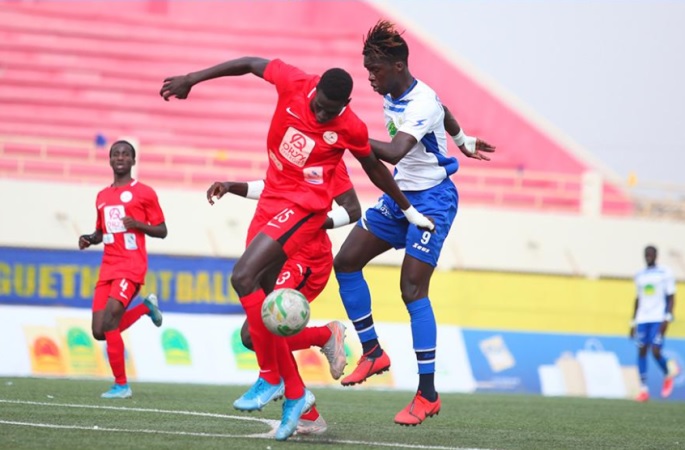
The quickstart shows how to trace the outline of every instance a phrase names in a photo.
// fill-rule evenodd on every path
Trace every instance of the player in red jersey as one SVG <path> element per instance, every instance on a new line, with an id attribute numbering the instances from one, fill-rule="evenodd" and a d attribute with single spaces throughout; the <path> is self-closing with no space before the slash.
<path id="1" fill-rule="evenodd" d="M 310 240 L 294 255 L 288 258 L 277 278 L 270 283 L 267 290 L 286 288 L 299 290 L 309 302 L 315 300 L 325 287 L 329 280 L 333 265 L 332 244 L 325 230 L 335 228 L 352 223 L 361 218 L 361 206 L 342 159 L 336 169 L 332 185 L 334 200 L 341 207 L 331 210 L 321 232 L 324 236 Z M 341 322 L 336 320 L 324 326 L 309 326 L 296 335 L 286 338 L 290 351 L 302 350 L 314 346 L 319 347 L 328 360 L 332 377 L 337 380 L 341 377 L 347 361 L 344 347 L 345 327 Z M 247 182 L 214 182 L 207 191 L 207 198 L 210 204 L 214 205 L 214 198 L 220 199 L 227 193 L 258 200 L 264 187 L 263 180 Z M 298 434 L 323 434 L 327 429 L 327 424 L 314 405 L 311 410 L 302 415 L 296 430 Z M 253 348 L 246 320 L 241 330 L 241 338 L 244 346 L 249 349 Z"/>
<path id="2" fill-rule="evenodd" d="M 264 189 L 248 232 L 248 246 L 235 265 L 231 281 L 245 310 L 256 355 L 260 366 L 268 366 L 267 361 L 277 361 L 278 371 L 261 371 L 258 381 L 240 398 L 245 401 L 239 409 L 248 410 L 259 409 L 284 390 L 283 418 L 275 436 L 277 440 L 285 440 L 295 431 L 300 415 L 314 404 L 314 396 L 304 386 L 285 338 L 275 336 L 266 329 L 261 319 L 261 305 L 266 295 L 264 287 L 281 269 L 285 261 L 307 242 L 315 238 L 326 220 L 332 201 L 330 186 L 333 173 L 345 150 L 349 150 L 359 161 L 372 182 L 396 201 L 411 223 L 433 230 L 433 223 L 415 209 L 400 190 L 386 167 L 371 153 L 367 127 L 348 106 L 352 89 L 352 77 L 340 68 L 329 69 L 321 76 L 310 75 L 277 59 L 271 60 L 255 57 L 243 57 L 197 72 L 165 79 L 159 94 L 166 100 L 172 97 L 185 99 L 194 85 L 217 77 L 253 74 L 276 86 L 278 100 L 267 137 L 267 148 L 269 163 Z"/>
<path id="3" fill-rule="evenodd" d="M 133 393 L 127 383 L 125 367 L 124 345 L 121 333 L 145 314 L 149 315 L 156 326 L 162 326 L 162 317 L 155 294 L 148 295 L 141 304 L 127 311 L 128 307 L 143 283 L 147 269 L 146 235 L 165 239 L 167 232 L 164 216 L 154 189 L 131 178 L 131 170 L 136 161 L 135 149 L 128 141 L 117 141 L 111 146 L 109 154 L 114 180 L 112 184 L 98 193 L 96 201 L 97 216 L 96 229 L 92 234 L 80 236 L 78 246 L 82 249 L 104 242 L 104 250 L 98 281 L 95 288 L 92 310 L 92 333 L 96 340 L 106 340 L 108 359 L 116 382 L 110 390 L 102 394 L 102 398 L 129 398 Z"/>

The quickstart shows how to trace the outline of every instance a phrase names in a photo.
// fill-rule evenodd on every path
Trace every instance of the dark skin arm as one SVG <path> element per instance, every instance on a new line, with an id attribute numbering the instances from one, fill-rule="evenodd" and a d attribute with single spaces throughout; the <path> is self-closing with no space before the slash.
<path id="1" fill-rule="evenodd" d="M 417 142 L 416 138 L 409 134 L 402 132 L 398 132 L 389 143 L 371 139 L 370 141 L 373 151 L 378 158 L 395 166 L 413 147 Z M 491 159 L 483 152 L 491 153 L 495 151 L 495 147 L 482 140 L 476 139 L 476 150 L 473 154 L 467 150 L 465 144 L 459 147 L 462 153 L 471 158 L 487 161 Z M 457 135 L 461 130 L 460 126 L 447 107 L 443 107 L 445 111 L 444 125 L 447 133 L 451 136 Z"/>
<path id="2" fill-rule="evenodd" d="M 122 219 L 124 226 L 129 230 L 133 229 L 137 229 L 141 231 L 148 236 L 164 239 L 167 235 L 167 228 L 165 222 L 163 222 L 157 225 L 152 225 L 142 222 L 136 220 L 132 218 L 127 216 Z"/>
<path id="3" fill-rule="evenodd" d="M 355 190 L 352 188 L 335 197 L 334 200 L 338 205 L 346 210 L 350 218 L 350 223 L 356 222 L 361 216 L 361 207 Z M 324 229 L 333 229 L 333 219 L 329 216 L 323 226 Z"/>
<path id="4" fill-rule="evenodd" d="M 402 132 L 398 132 L 393 138 L 391 142 L 384 142 L 373 139 L 369 140 L 374 154 L 377 158 L 390 164 L 395 165 L 406 155 L 417 142 L 416 138 L 409 134 Z"/>
<path id="5" fill-rule="evenodd" d="M 246 182 L 234 182 L 228 181 L 226 182 L 214 182 L 207 191 L 207 200 L 212 205 L 215 203 L 214 198 L 217 200 L 221 199 L 227 192 L 238 196 L 247 197 L 248 185 Z M 361 206 L 355 191 L 353 188 L 339 195 L 334 199 L 338 205 L 346 210 L 350 218 L 350 223 L 356 222 L 361 216 Z M 333 220 L 329 216 L 323 226 L 324 229 L 333 229 Z"/>
<path id="6" fill-rule="evenodd" d="M 246 182 L 233 182 L 227 181 L 225 182 L 214 182 L 207 191 L 207 199 L 211 206 L 215 203 L 214 198 L 215 196 L 217 201 L 222 198 L 225 194 L 230 193 L 238 196 L 247 197 L 248 185 Z"/>
<path id="7" fill-rule="evenodd" d="M 455 136 L 462 130 L 456 119 L 451 112 L 447 107 L 443 105 L 443 109 L 445 113 L 444 120 L 444 125 L 445 129 L 450 136 Z"/>
<path id="8" fill-rule="evenodd" d="M 666 297 L 666 313 L 671 315 L 672 318 L 673 316 L 674 300 L 674 295 L 671 294 Z M 661 325 L 660 329 L 660 333 L 663 337 L 664 336 L 668 327 L 670 321 L 664 320 Z"/>
<path id="9" fill-rule="evenodd" d="M 248 57 L 246 56 L 219 64 L 196 72 L 192 72 L 186 75 L 175 76 L 166 78 L 160 91 L 160 95 L 167 101 L 172 97 L 185 100 L 188 96 L 192 87 L 199 83 L 212 79 L 229 76 L 239 76 L 247 74 L 251 74 L 263 78 L 266 67 L 271 60 L 258 57 Z"/>
<path id="10" fill-rule="evenodd" d="M 91 245 L 96 245 L 101 243 L 103 235 L 101 230 L 97 230 L 91 234 L 87 235 L 80 235 L 78 245 L 80 250 L 87 248 Z"/>
<path id="11" fill-rule="evenodd" d="M 491 145 L 485 141 L 480 139 L 476 139 L 476 149 L 474 153 L 471 153 L 467 150 L 465 145 L 459 146 L 461 152 L 468 157 L 473 159 L 489 161 L 490 157 L 483 152 L 491 153 L 494 152 L 496 147 Z M 443 105 L 443 108 L 445 113 L 444 124 L 446 132 L 451 136 L 456 136 L 462 130 L 456 119 L 448 108 Z"/>
<path id="12" fill-rule="evenodd" d="M 638 306 L 639 298 L 636 297 L 634 306 L 633 319 L 634 320 L 637 310 Z M 629 335 L 631 339 L 633 339 L 635 334 L 635 326 L 636 325 L 632 324 L 630 330 Z"/>
<path id="13" fill-rule="evenodd" d="M 149 236 L 164 239 L 167 235 L 167 228 L 164 222 L 158 225 L 151 225 L 143 223 L 129 217 L 125 217 L 121 220 L 127 229 L 137 229 Z M 101 243 L 103 239 L 103 234 L 101 230 L 97 230 L 91 234 L 79 236 L 79 249 L 84 249 Z"/>
<path id="14" fill-rule="evenodd" d="M 400 190 L 390 172 L 387 168 L 375 155 L 375 151 L 366 157 L 357 158 L 361 164 L 364 170 L 373 184 L 391 197 L 398 205 L 403 210 L 408 209 L 411 205 L 407 198 Z"/>

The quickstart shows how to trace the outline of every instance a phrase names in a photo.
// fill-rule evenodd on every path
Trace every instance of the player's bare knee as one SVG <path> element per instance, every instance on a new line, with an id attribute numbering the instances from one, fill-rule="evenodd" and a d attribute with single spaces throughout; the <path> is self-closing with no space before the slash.
<path id="1" fill-rule="evenodd" d="M 241 334 L 241 338 L 243 346 L 246 348 L 250 350 L 254 350 L 253 345 L 250 334 L 246 333 L 247 334 Z"/>
<path id="2" fill-rule="evenodd" d="M 104 332 L 116 329 L 119 325 L 119 318 L 113 315 L 105 313 L 102 323 L 103 337 L 104 339 Z"/>
<path id="3" fill-rule="evenodd" d="M 354 259 L 347 257 L 344 253 L 340 252 L 335 256 L 333 265 L 335 273 L 348 273 L 360 271 L 363 267 L 358 267 L 359 263 L 355 263 Z"/>
<path id="4" fill-rule="evenodd" d="M 234 289 L 238 294 L 240 296 L 242 296 L 252 292 L 257 284 L 255 280 L 253 275 L 249 273 L 245 270 L 235 270 L 231 276 L 231 284 Z"/>
<path id="5" fill-rule="evenodd" d="M 104 341 L 105 339 L 104 332 L 102 329 L 98 328 L 93 328 L 92 331 L 93 338 L 98 341 Z"/>
<path id="6" fill-rule="evenodd" d="M 411 280 L 402 280 L 400 288 L 403 301 L 406 304 L 411 303 L 411 302 L 427 296 L 428 292 L 427 285 L 423 283 L 418 283 Z"/>

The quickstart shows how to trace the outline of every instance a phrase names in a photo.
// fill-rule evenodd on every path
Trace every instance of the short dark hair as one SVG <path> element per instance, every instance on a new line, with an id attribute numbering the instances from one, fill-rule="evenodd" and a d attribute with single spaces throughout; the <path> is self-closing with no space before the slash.
<path id="1" fill-rule="evenodd" d="M 350 98 L 353 86 L 353 81 L 351 75 L 343 69 L 339 68 L 333 68 L 326 71 L 321 77 L 316 88 L 324 93 L 328 99 L 335 101 L 345 101 Z"/>
<path id="2" fill-rule="evenodd" d="M 111 157 L 113 149 L 116 145 L 121 145 L 119 144 L 127 145 L 130 149 L 134 160 L 136 157 L 136 150 L 135 148 L 129 141 L 125 140 L 116 140 L 111 146 L 109 152 L 109 156 Z"/>
<path id="3" fill-rule="evenodd" d="M 362 53 L 363 56 L 393 62 L 399 61 L 407 64 L 409 53 L 408 45 L 402 36 L 403 32 L 398 32 L 392 22 L 385 20 L 379 20 L 374 27 L 369 30 L 365 39 Z"/>

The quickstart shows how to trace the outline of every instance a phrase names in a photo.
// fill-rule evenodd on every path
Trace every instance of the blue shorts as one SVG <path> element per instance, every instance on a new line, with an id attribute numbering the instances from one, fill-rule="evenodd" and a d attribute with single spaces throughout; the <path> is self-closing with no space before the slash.
<path id="1" fill-rule="evenodd" d="M 404 191 L 405 195 L 418 211 L 434 220 L 436 227 L 433 232 L 425 231 L 409 223 L 401 209 L 387 194 L 383 195 L 374 207 L 367 209 L 357 224 L 397 249 L 406 248 L 406 254 L 435 267 L 445 240 L 450 230 L 458 209 L 458 194 L 456 188 L 451 180 L 448 178 L 436 186 L 423 191 Z"/>
<path id="2" fill-rule="evenodd" d="M 661 347 L 663 344 L 663 337 L 660 332 L 662 322 L 656 322 L 652 323 L 639 323 L 636 327 L 636 340 L 639 347 L 650 346 Z"/>

